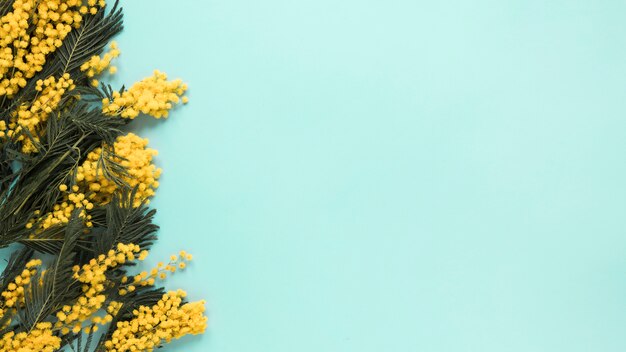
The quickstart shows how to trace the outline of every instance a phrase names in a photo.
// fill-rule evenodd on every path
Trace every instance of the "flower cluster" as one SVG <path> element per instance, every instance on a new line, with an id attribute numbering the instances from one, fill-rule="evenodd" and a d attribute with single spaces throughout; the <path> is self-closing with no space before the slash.
<path id="1" fill-rule="evenodd" d="M 88 0 L 87 5 L 83 5 L 83 0 L 51 0 L 43 1 L 15 0 L 11 11 L 0 19 L 0 78 L 0 96 L 7 96 L 11 97 L 27 84 L 27 80 L 42 70 L 48 55 L 56 51 L 63 43 L 64 39 L 72 29 L 80 26 L 83 19 L 82 14 L 89 12 L 93 14 L 105 5 L 105 1 Z"/>
<path id="2" fill-rule="evenodd" d="M 141 113 L 157 118 L 167 117 L 174 104 L 179 103 L 183 94 L 184 94 L 188 86 L 179 79 L 168 81 L 165 73 L 155 70 L 153 76 L 145 78 L 131 86 L 131 88 L 121 93 L 117 92 L 113 92 L 113 102 L 106 98 L 103 99 L 103 112 L 110 115 L 133 119 Z M 185 103 L 188 101 L 187 97 L 182 97 L 182 102 Z"/>
<path id="3" fill-rule="evenodd" d="M 41 322 L 36 324 L 34 328 L 28 332 L 20 332 L 16 334 L 15 332 L 11 331 L 3 335 L 0 339 L 0 352 L 49 352 L 58 351 L 61 345 L 61 338 L 55 335 L 50 322 Z"/>
<path id="4" fill-rule="evenodd" d="M 131 133 L 118 137 L 113 147 L 114 156 L 112 161 L 123 166 L 127 171 L 125 175 L 112 175 L 120 178 L 130 186 L 137 189 L 133 202 L 136 207 L 145 202 L 149 202 L 148 198 L 155 194 L 154 190 L 159 186 L 158 179 L 163 171 L 152 163 L 152 158 L 158 154 L 156 150 L 147 148 L 148 140 Z M 80 190 L 89 195 L 90 199 L 99 204 L 107 204 L 120 186 L 104 175 L 101 162 L 101 155 L 104 151 L 102 147 L 97 149 L 88 154 L 86 160 L 78 169 L 76 177 L 77 184 Z"/>
<path id="5" fill-rule="evenodd" d="M 16 276 L 13 282 L 9 283 L 6 291 L 2 292 L 0 295 L 2 296 L 4 305 L 0 310 L 0 317 L 4 316 L 5 312 L 5 309 L 14 307 L 19 304 L 23 303 L 24 297 L 24 287 L 30 283 L 31 279 L 35 274 L 42 262 L 38 259 L 33 259 L 27 263 L 22 272 Z"/>
<path id="6" fill-rule="evenodd" d="M 88 212 L 97 205 L 104 205 L 110 202 L 115 192 L 119 190 L 119 185 L 109 178 L 105 176 L 101 159 L 104 148 L 98 148 L 88 154 L 83 164 L 77 168 L 76 183 L 69 193 L 67 185 L 60 185 L 59 189 L 64 195 L 61 202 L 54 205 L 53 210 L 41 216 L 38 210 L 34 213 L 35 217 L 25 226 L 30 229 L 38 223 L 38 229 L 47 229 L 54 226 L 68 223 L 74 210 L 80 209 L 79 216 L 85 219 L 87 227 L 92 227 L 91 216 Z M 144 203 L 149 203 L 149 198 L 155 194 L 155 190 L 159 185 L 158 179 L 163 171 L 152 163 L 153 156 L 157 155 L 157 150 L 147 148 L 148 140 L 131 133 L 118 137 L 114 145 L 115 155 L 112 162 L 121 164 L 127 172 L 122 175 L 111 175 L 121 179 L 131 187 L 136 188 L 133 201 L 133 206 L 137 207 Z M 34 232 L 31 237 L 37 237 Z"/>
<path id="7" fill-rule="evenodd" d="M 107 271 L 134 260 L 143 260 L 148 256 L 148 251 L 142 250 L 138 245 L 118 243 L 115 249 L 100 255 L 82 266 L 75 266 L 73 278 L 82 284 L 83 295 L 72 305 L 63 306 L 56 314 L 57 321 L 53 326 L 64 334 L 97 331 L 98 327 L 110 323 L 118 313 L 124 303 L 111 300 L 105 310 L 106 314 L 102 316 L 95 314 L 103 308 L 107 299 L 104 293 L 107 286 L 111 284 L 106 276 Z M 207 318 L 203 315 L 204 309 L 204 302 L 198 302 L 181 305 L 182 299 L 186 294 L 180 290 L 175 292 L 171 292 L 163 296 L 162 300 L 152 307 L 140 307 L 138 311 L 133 312 L 135 316 L 134 320 L 118 322 L 114 337 L 110 342 L 111 347 L 116 343 L 121 343 L 115 348 L 119 351 L 123 351 L 134 343 L 139 343 L 137 347 L 146 346 L 138 349 L 128 349 L 143 351 L 159 345 L 160 341 L 167 341 L 188 334 L 197 334 L 205 331 Z M 144 334 L 157 325 L 159 326 L 152 336 Z M 136 283 L 146 276 L 145 272 L 134 277 Z M 180 254 L 191 261 L 191 255 L 182 250 Z M 135 285 L 128 285 L 125 290 L 134 291 Z M 150 345 L 144 338 L 148 338 L 155 345 Z M 130 332 L 138 333 L 133 337 L 129 336 Z M 126 282 L 127 276 L 121 281 Z M 131 327 L 130 331 L 124 327 Z M 116 340 L 115 335 L 120 335 Z M 143 327 L 147 331 L 141 331 Z M 137 325 L 137 329 L 132 328 Z"/>
<path id="8" fill-rule="evenodd" d="M 79 217 L 86 219 L 85 223 L 87 227 L 92 227 L 91 215 L 87 214 L 87 211 L 93 209 L 94 205 L 85 195 L 84 193 L 79 192 L 78 186 L 73 186 L 72 191 L 67 193 L 68 189 L 67 185 L 61 185 L 58 189 L 62 192 L 66 192 L 63 197 L 63 201 L 59 204 L 55 204 L 52 211 L 47 213 L 43 216 L 40 216 L 39 210 L 34 212 L 35 217 L 25 225 L 30 229 L 37 223 L 39 223 L 39 229 L 47 229 L 54 226 L 68 223 L 75 209 L 80 209 Z M 32 238 L 36 237 L 34 233 L 30 236 Z"/>
<path id="9" fill-rule="evenodd" d="M 72 332 L 79 333 L 83 328 L 82 323 L 86 321 L 99 310 L 103 307 L 107 297 L 103 294 L 107 280 L 106 274 L 107 270 L 123 264 L 129 261 L 135 260 L 135 254 L 140 252 L 139 246 L 132 244 L 125 244 L 119 243 L 115 250 L 111 250 L 106 254 L 100 255 L 81 267 L 77 266 L 73 267 L 74 273 L 74 279 L 82 283 L 83 294 L 72 306 L 66 305 L 56 315 L 58 320 L 55 326 L 57 328 L 61 328 L 62 333 L 66 334 L 70 332 L 70 327 L 72 327 Z M 103 325 L 111 321 L 113 317 L 109 314 L 102 318 L 96 319 L 96 321 Z"/>
<path id="10" fill-rule="evenodd" d="M 20 132 L 22 128 L 27 129 L 33 139 L 37 140 L 36 132 L 47 119 L 51 112 L 56 109 L 62 98 L 66 92 L 75 88 L 73 81 L 70 77 L 70 75 L 66 73 L 58 79 L 52 76 L 44 80 L 38 80 L 35 88 L 38 94 L 34 101 L 28 104 L 21 104 L 11 117 L 7 134 L 10 137 Z M 16 140 L 23 141 L 22 150 L 25 153 L 31 153 L 36 151 L 32 141 L 23 134 L 20 134 Z"/>
<path id="11" fill-rule="evenodd" d="M 126 284 L 120 289 L 119 294 L 124 296 L 127 292 L 131 292 L 135 290 L 137 286 L 151 286 L 155 284 L 155 280 L 158 278 L 162 280 L 166 279 L 168 273 L 174 273 L 178 270 L 182 270 L 186 268 L 188 262 L 192 260 L 193 256 L 182 249 L 179 254 L 170 256 L 170 261 L 166 264 L 159 262 L 156 267 L 153 268 L 149 271 L 143 271 L 133 277 L 132 281 L 130 283 L 128 277 L 122 278 L 122 283 Z M 139 258 L 142 260 L 146 258 Z M 146 256 L 147 252 L 145 252 Z"/>
<path id="12" fill-rule="evenodd" d="M 108 68 L 109 73 L 112 74 L 116 73 L 117 69 L 115 66 L 111 66 L 111 61 L 116 58 L 120 55 L 120 51 L 115 41 L 110 44 L 110 50 L 102 56 L 96 55 L 93 56 L 86 62 L 80 67 L 81 71 L 86 72 L 86 77 L 92 78 L 100 74 Z M 96 86 L 100 83 L 95 79 L 91 81 L 93 86 Z"/>
<path id="13" fill-rule="evenodd" d="M 183 290 L 167 292 L 153 307 L 142 306 L 133 312 L 134 318 L 129 321 L 118 322 L 111 339 L 104 343 L 108 351 L 124 352 L 129 351 L 151 351 L 159 346 L 164 342 L 169 342 L 173 339 L 177 339 L 188 334 L 193 335 L 203 333 L 207 324 L 207 318 L 204 314 L 204 301 L 181 304 L 186 294 Z"/>
<path id="14" fill-rule="evenodd" d="M 0 337 L 0 352 L 19 351 L 57 351 L 60 347 L 61 339 L 58 334 L 64 335 L 97 332 L 99 326 L 109 325 L 118 314 L 125 303 L 107 299 L 106 289 L 115 283 L 107 277 L 108 272 L 132 261 L 146 259 L 148 250 L 142 250 L 138 245 L 118 243 L 115 248 L 90 260 L 81 266 L 77 265 L 73 266 L 73 279 L 81 285 L 82 295 L 72 304 L 62 306 L 55 314 L 56 321 L 39 322 L 28 332 L 9 332 Z M 184 303 L 185 292 L 181 290 L 166 293 L 154 306 L 141 306 L 132 312 L 133 318 L 117 322 L 109 340 L 104 345 L 107 351 L 151 351 L 162 344 L 189 334 L 201 334 L 206 328 L 207 318 L 204 314 L 204 301 Z M 8 290 L 2 293 L 4 306 L 0 311 L 0 318 L 4 312 L 24 300 L 24 286 L 31 284 L 31 279 L 42 264 L 41 260 L 33 259 L 28 262 L 23 270 L 8 286 Z M 176 263 L 180 264 L 192 259 L 191 254 L 181 251 L 179 256 L 173 255 L 169 265 Z M 135 281 L 139 281 L 147 275 L 143 273 L 135 277 Z M 134 291 L 134 285 L 127 286 L 127 291 Z M 102 310 L 104 315 L 97 314 Z"/>
<path id="15" fill-rule="evenodd" d="M 19 351 L 53 351 L 59 348 L 60 344 L 60 339 L 52 334 L 51 323 L 38 323 L 29 333 L 23 332 L 16 334 L 12 331 L 5 334 L 0 338 L 0 352 Z M 7 290 L 1 293 L 3 304 L 0 308 L 0 317 L 2 317 L 11 309 L 24 303 L 24 288 L 31 283 L 33 277 L 42 263 L 40 259 L 34 259 L 27 262 L 22 272 L 15 277 L 12 282 L 8 284 Z M 10 324 L 11 319 L 7 319 L 7 324 Z"/>

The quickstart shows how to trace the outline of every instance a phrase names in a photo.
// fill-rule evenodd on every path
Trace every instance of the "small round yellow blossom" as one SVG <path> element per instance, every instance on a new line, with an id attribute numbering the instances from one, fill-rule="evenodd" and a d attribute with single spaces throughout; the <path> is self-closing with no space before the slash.
<path id="1" fill-rule="evenodd" d="M 139 258 L 138 259 L 142 261 L 146 259 L 149 254 L 150 253 L 146 250 L 144 250 L 139 254 Z"/>
<path id="2" fill-rule="evenodd" d="M 3 138 L 4 138 L 8 135 L 6 133 L 7 131 L 7 125 L 5 121 L 4 120 L 0 120 L 0 139 Z"/>
<path id="3" fill-rule="evenodd" d="M 114 301 L 111 301 L 106 309 L 107 313 L 108 313 L 106 317 L 105 315 L 105 320 L 111 321 L 112 315 L 116 315 L 121 307 L 122 307 L 123 303 Z"/>

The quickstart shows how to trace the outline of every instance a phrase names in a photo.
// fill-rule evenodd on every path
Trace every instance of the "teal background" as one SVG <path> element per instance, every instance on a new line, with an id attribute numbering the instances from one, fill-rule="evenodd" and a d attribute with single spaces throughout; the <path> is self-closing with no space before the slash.
<path id="1" fill-rule="evenodd" d="M 167 287 L 187 289 L 192 299 L 206 299 L 210 325 L 206 335 L 177 342 L 170 350 L 230 352 L 516 351 L 626 351 L 626 94 L 626 2 L 605 0 L 428 1 L 284 0 L 219 0 L 197 1 L 125 0 L 126 28 L 120 38 L 119 82 L 133 83 L 157 68 L 189 82 L 191 102 L 163 122 L 140 118 L 138 130 L 161 152 L 157 162 L 165 169 L 154 205 L 159 210 L 160 240 L 151 256 L 151 264 L 182 248 L 193 252 L 196 258 L 188 271 L 172 278 Z"/>

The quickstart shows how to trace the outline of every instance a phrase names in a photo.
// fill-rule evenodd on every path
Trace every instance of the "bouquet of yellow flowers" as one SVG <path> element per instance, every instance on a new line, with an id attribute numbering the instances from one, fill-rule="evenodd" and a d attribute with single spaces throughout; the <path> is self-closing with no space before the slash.
<path id="1" fill-rule="evenodd" d="M 175 105 L 187 102 L 186 85 L 180 80 L 169 80 L 166 74 L 159 71 L 127 88 L 116 90 L 99 80 L 116 73 L 113 62 L 121 53 L 112 38 L 122 30 L 122 12 L 117 3 L 106 5 L 104 0 L 0 0 L 0 248 L 7 247 L 13 251 L 0 277 L 0 351 L 55 351 L 68 348 L 78 351 L 150 351 L 184 335 L 204 333 L 207 323 L 203 302 L 187 302 L 183 290 L 167 292 L 156 283 L 174 272 L 183 269 L 193 257 L 184 250 L 148 271 L 132 271 L 137 263 L 145 259 L 156 238 L 157 227 L 153 222 L 155 211 L 148 208 L 149 198 L 155 194 L 161 172 L 152 161 L 157 152 L 147 147 L 147 140 L 124 129 L 139 114 L 164 119 Z"/>

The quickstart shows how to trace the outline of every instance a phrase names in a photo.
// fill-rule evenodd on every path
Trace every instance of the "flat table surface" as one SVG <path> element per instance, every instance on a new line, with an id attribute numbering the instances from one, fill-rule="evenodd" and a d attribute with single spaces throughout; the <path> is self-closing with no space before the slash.
<path id="1" fill-rule="evenodd" d="M 160 153 L 156 161 L 165 170 L 153 206 L 157 208 L 160 239 L 148 260 L 149 265 L 184 248 L 195 255 L 190 268 L 169 280 L 166 287 L 187 289 L 191 299 L 206 299 L 210 322 L 207 334 L 178 342 L 169 350 L 193 352 L 372 352 L 376 351 L 421 352 L 609 352 L 626 350 L 626 47 L 625 1 L 471 0 L 362 0 L 206 0 L 125 0 L 125 30 L 117 39 L 122 51 L 114 84 L 131 83 L 159 69 L 188 82 L 190 102 L 162 122 L 140 117 L 133 125 Z"/>

